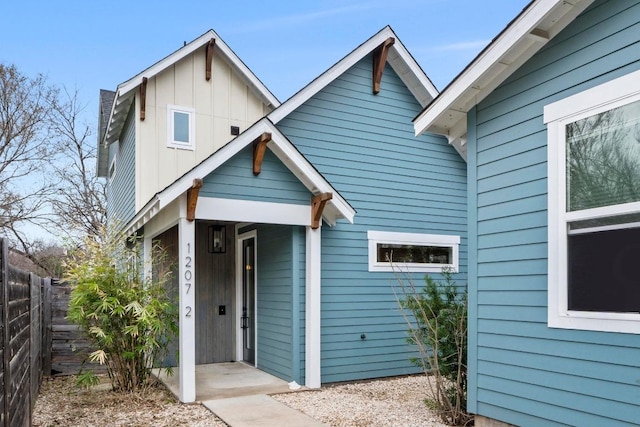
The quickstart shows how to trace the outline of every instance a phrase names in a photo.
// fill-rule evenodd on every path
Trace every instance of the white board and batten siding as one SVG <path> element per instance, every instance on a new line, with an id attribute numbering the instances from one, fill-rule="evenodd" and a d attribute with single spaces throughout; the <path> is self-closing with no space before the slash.
<path id="1" fill-rule="evenodd" d="M 372 59 L 368 55 L 278 123 L 278 127 L 357 211 L 354 225 L 339 221 L 334 227 L 322 226 L 321 291 L 321 351 L 322 383 L 397 375 L 418 372 L 410 362 L 411 350 L 406 343 L 407 326 L 402 316 L 394 292 L 395 280 L 393 272 L 368 272 L 368 248 L 367 231 L 374 230 L 461 236 L 460 271 L 455 280 L 466 283 L 466 164 L 444 138 L 432 135 L 414 137 L 412 120 L 422 108 L 389 65 L 385 67 L 379 95 L 373 95 L 371 87 Z M 423 273 L 413 277 L 422 282 Z"/>
<path id="2" fill-rule="evenodd" d="M 139 210 L 155 194 L 169 185 L 232 139 L 230 126 L 238 126 L 241 133 L 270 111 L 255 93 L 233 70 L 232 66 L 214 52 L 212 67 L 212 76 L 210 81 L 205 80 L 205 48 L 202 47 L 149 79 L 147 84 L 145 121 L 139 121 L 140 92 L 136 93 L 137 140 L 136 155 L 138 159 L 136 174 L 136 186 L 139 190 L 136 196 L 136 206 Z M 195 115 L 194 124 L 195 149 L 191 150 L 167 147 L 168 119 L 167 106 L 175 106 L 193 110 Z"/>
<path id="3" fill-rule="evenodd" d="M 470 296 L 469 405 L 471 412 L 517 425 L 640 425 L 640 336 L 635 335 L 548 328 L 547 323 L 547 131 L 542 118 L 544 106 L 610 80 L 640 69 L 640 5 L 637 1 L 597 1 L 468 114 Z"/>

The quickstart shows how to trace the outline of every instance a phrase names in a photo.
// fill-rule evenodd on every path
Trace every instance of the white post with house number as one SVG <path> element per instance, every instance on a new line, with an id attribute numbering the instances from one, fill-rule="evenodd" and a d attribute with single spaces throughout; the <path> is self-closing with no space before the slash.
<path id="1" fill-rule="evenodd" d="M 195 401 L 196 396 L 195 373 L 195 222 L 182 217 L 179 223 L 179 362 L 180 400 L 186 403 Z"/>

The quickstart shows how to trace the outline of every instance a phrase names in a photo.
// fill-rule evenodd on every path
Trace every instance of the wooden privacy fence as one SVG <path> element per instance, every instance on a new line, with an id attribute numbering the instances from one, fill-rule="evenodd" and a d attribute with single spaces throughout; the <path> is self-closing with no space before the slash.
<path id="1" fill-rule="evenodd" d="M 8 249 L 7 242 L 0 238 L 0 361 L 0 427 L 27 426 L 31 425 L 31 413 L 36 400 L 44 371 L 50 370 L 50 346 L 51 335 L 46 319 L 52 315 L 46 303 L 51 283 L 51 279 L 43 279 L 32 273 L 28 273 L 8 265 Z"/>
<path id="2" fill-rule="evenodd" d="M 51 334 L 50 356 L 51 360 L 50 371 L 45 371 L 45 374 L 58 375 L 71 375 L 76 374 L 82 369 L 102 373 L 106 372 L 106 368 L 96 363 L 84 362 L 85 358 L 93 349 L 90 342 L 78 325 L 72 323 L 66 319 L 69 305 L 72 287 L 70 283 L 52 278 L 47 306 L 51 311 L 49 318 Z"/>

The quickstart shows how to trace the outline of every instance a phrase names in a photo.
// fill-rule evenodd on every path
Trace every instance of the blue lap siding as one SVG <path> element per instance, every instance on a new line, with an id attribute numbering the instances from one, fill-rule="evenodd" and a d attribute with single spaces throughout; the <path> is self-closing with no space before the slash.
<path id="1" fill-rule="evenodd" d="M 368 272 L 368 230 L 454 235 L 461 236 L 460 273 L 456 275 L 457 282 L 466 283 L 466 166 L 463 160 L 444 138 L 431 135 L 414 137 L 412 120 L 422 108 L 389 65 L 384 70 L 380 93 L 374 96 L 371 90 L 372 58 L 367 56 L 315 95 L 276 125 L 356 210 L 355 225 L 340 221 L 335 227 L 322 226 L 321 362 L 323 383 L 412 373 L 418 370 L 408 362 L 413 350 L 406 344 L 407 325 L 399 309 L 394 292 L 396 281 L 393 273 Z M 422 281 L 423 273 L 412 274 L 415 280 Z"/>
<path id="2" fill-rule="evenodd" d="M 470 298 L 469 409 L 474 413 L 518 425 L 550 425 L 611 426 L 640 424 L 640 336 L 634 335 L 547 328 L 547 131 L 542 118 L 545 105 L 631 72 L 640 69 L 640 4 L 636 1 L 596 1 L 596 2 L 468 114 L 469 220 Z"/>
<path id="3" fill-rule="evenodd" d="M 273 225 L 260 224 L 243 228 L 241 232 L 256 230 L 257 250 L 257 346 L 257 367 L 287 381 L 295 381 L 300 384 L 304 384 L 304 263 L 305 256 L 304 241 L 304 228 L 295 226 Z"/>
<path id="4" fill-rule="evenodd" d="M 280 161 L 270 150 L 266 150 L 260 174 L 255 177 L 253 173 L 253 162 L 252 147 L 248 146 L 234 156 L 205 178 L 200 193 L 200 197 L 211 197 L 280 203 L 310 205 L 311 194 L 308 190 Z"/>
<path id="5" fill-rule="evenodd" d="M 121 134 L 119 140 L 109 145 L 109 170 L 111 170 L 112 162 L 115 156 L 115 172 L 112 178 L 108 177 L 107 192 L 107 220 L 109 224 L 124 224 L 135 216 L 135 192 L 133 183 L 135 183 L 135 106 L 132 105 L 129 112 Z"/>

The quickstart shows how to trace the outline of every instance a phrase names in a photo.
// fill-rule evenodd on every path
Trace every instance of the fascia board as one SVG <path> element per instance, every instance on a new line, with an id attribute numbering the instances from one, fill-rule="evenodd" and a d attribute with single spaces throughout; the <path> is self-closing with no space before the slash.
<path id="1" fill-rule="evenodd" d="M 207 159 L 156 195 L 158 210 L 163 209 L 187 191 L 193 184 L 193 180 L 197 178 L 203 178 L 227 161 L 252 142 L 264 132 L 270 132 L 273 140 L 267 145 L 272 151 L 312 193 L 333 192 L 333 199 L 329 202 L 339 213 L 343 217 L 352 223 L 356 212 L 349 204 L 308 161 L 275 126 L 266 119 L 263 119 L 223 147 Z M 335 223 L 335 218 L 328 218 L 331 223 Z"/>
<path id="2" fill-rule="evenodd" d="M 439 93 L 438 91 L 431 81 L 403 44 L 398 41 L 397 37 L 393 35 L 396 39 L 396 43 L 391 48 L 398 56 L 408 68 L 413 76 L 417 79 L 433 100 Z M 399 76 L 404 81 L 403 77 L 394 60 L 387 60 Z M 424 101 L 422 98 L 418 100 L 422 105 Z M 408 82 L 404 82 L 409 86 Z"/>
<path id="3" fill-rule="evenodd" d="M 141 84 L 144 77 L 150 78 L 161 72 L 171 65 L 191 54 L 209 42 L 212 38 L 215 39 L 215 49 L 221 51 L 224 55 L 239 71 L 258 92 L 268 102 L 275 107 L 280 105 L 279 101 L 227 45 L 213 30 L 209 31 L 175 52 L 118 86 L 118 96 L 124 95 L 135 89 Z"/>
<path id="4" fill-rule="evenodd" d="M 442 92 L 427 109 L 416 118 L 414 122 L 415 135 L 419 135 L 428 129 L 463 97 L 465 93 L 473 88 L 477 81 L 481 80 L 488 71 L 505 55 L 534 29 L 540 21 L 547 17 L 558 5 L 567 3 L 568 7 L 574 7 L 574 5 L 566 2 L 566 0 L 539 0 L 533 3 L 514 20 L 507 29 L 482 52 L 453 83 Z M 586 7 L 592 1 L 586 0 L 581 7 Z"/>
<path id="5" fill-rule="evenodd" d="M 340 215 L 352 223 L 355 215 L 355 211 L 349 204 L 331 185 L 309 162 L 277 128 L 273 125 L 272 141 L 267 145 L 272 151 L 307 188 L 314 194 L 326 192 L 330 192 L 334 195 L 329 204 L 334 205 Z M 332 219 L 331 223 L 335 223 L 335 218 Z"/>
<path id="6" fill-rule="evenodd" d="M 160 208 L 162 209 L 190 188 L 193 184 L 193 180 L 203 178 L 210 173 L 215 170 L 249 144 L 264 132 L 267 131 L 263 121 L 260 121 L 230 142 L 221 148 L 215 153 L 180 178 L 168 187 L 161 191 L 158 195 L 160 202 Z"/>
<path id="7" fill-rule="evenodd" d="M 385 27 L 379 32 L 359 46 L 349 54 L 330 68 L 301 90 L 286 101 L 279 107 L 267 115 L 267 116 L 272 123 L 276 124 L 321 90 L 328 85 L 367 55 L 372 52 L 389 37 L 395 38 L 396 42 L 391 48 L 406 64 L 418 81 L 422 83 L 427 91 L 434 97 L 438 94 L 436 89 L 407 50 L 399 41 L 393 30 L 389 27 Z"/>

